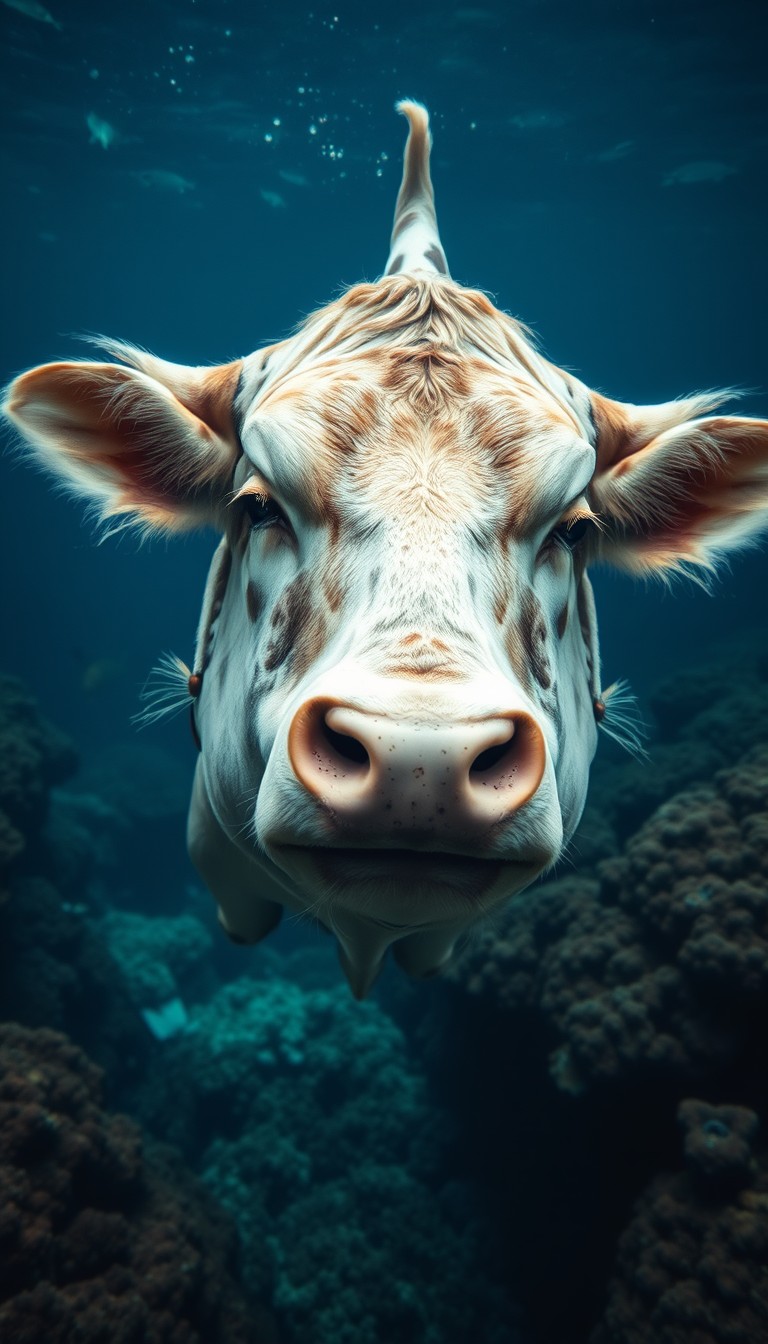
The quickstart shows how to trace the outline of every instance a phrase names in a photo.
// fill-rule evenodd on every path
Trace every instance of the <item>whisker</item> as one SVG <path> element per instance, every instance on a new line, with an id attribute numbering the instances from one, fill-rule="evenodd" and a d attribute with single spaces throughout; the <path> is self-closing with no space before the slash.
<path id="1" fill-rule="evenodd" d="M 140 730 L 181 712 L 193 701 L 189 689 L 190 668 L 179 657 L 168 652 L 163 654 L 158 663 L 150 672 L 139 697 L 143 708 L 133 715 L 131 720 Z"/>
<path id="2" fill-rule="evenodd" d="M 648 760 L 648 753 L 644 745 L 648 730 L 640 712 L 636 698 L 625 680 L 617 680 L 603 692 L 601 698 L 605 708 L 604 716 L 599 726 L 602 731 L 639 761 Z"/>

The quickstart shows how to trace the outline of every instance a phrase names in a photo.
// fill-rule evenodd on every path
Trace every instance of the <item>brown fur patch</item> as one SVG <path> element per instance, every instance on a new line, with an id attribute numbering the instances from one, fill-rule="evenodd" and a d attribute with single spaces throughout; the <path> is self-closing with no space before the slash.
<path id="1" fill-rule="evenodd" d="M 445 256 L 441 248 L 433 243 L 424 254 L 425 259 L 431 263 L 439 274 L 444 275 L 448 275 L 448 268 Z"/>
<path id="2" fill-rule="evenodd" d="M 336 576 L 333 576 L 325 580 L 323 588 L 324 595 L 329 611 L 333 613 L 337 612 L 341 607 L 343 599 L 343 592 Z"/>
<path id="3" fill-rule="evenodd" d="M 263 600 L 260 592 L 252 580 L 249 580 L 246 589 L 246 606 L 248 617 L 253 624 L 259 619 L 263 609 Z"/>
<path id="4" fill-rule="evenodd" d="M 561 640 L 566 633 L 569 617 L 569 607 L 567 601 L 557 619 L 556 626 L 558 636 Z"/>
<path id="5" fill-rule="evenodd" d="M 314 587 L 312 576 L 302 571 L 286 588 L 272 615 L 272 634 L 264 660 L 265 671 L 272 672 L 292 658 L 292 671 L 299 677 L 317 657 L 322 649 L 325 630 L 325 624 L 321 612 L 313 605 Z"/>
<path id="6" fill-rule="evenodd" d="M 425 406 L 429 409 L 468 397 L 470 390 L 464 359 L 455 352 L 428 345 L 416 351 L 397 350 L 387 353 L 381 379 L 382 388 L 399 399 L 403 399 L 415 406 Z"/>
<path id="7" fill-rule="evenodd" d="M 541 607 L 532 590 L 528 587 L 523 594 L 519 619 L 517 626 L 522 642 L 525 659 L 531 673 L 542 689 L 548 690 L 552 684 L 550 666 L 546 651 L 547 630 Z"/>
<path id="8" fill-rule="evenodd" d="M 464 679 L 464 674 L 458 669 L 448 664 L 436 663 L 432 665 L 422 664 L 411 664 L 394 660 L 383 664 L 380 670 L 382 675 L 406 679 L 413 679 L 431 682 L 455 681 Z"/>
<path id="9" fill-rule="evenodd" d="M 394 231 L 395 239 L 399 236 L 412 225 L 418 222 L 420 217 L 418 209 L 406 209 L 403 214 L 398 214 L 396 225 Z M 414 192 L 410 190 L 406 199 Z"/>
<path id="10" fill-rule="evenodd" d="M 504 622 L 507 612 L 509 604 L 509 594 L 506 588 L 498 588 L 494 598 L 493 613 L 496 621 L 500 626 Z"/>

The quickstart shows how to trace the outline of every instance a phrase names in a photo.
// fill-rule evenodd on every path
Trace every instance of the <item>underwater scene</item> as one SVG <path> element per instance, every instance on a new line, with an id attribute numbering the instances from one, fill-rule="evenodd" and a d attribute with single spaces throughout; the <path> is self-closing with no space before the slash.
<path id="1" fill-rule="evenodd" d="M 768 342 L 766 14 L 753 0 L 511 0 L 249 4 L 242 0 L 0 0 L 2 378 L 8 386 L 0 491 L 4 637 L 0 654 L 0 1344 L 768 1344 Z"/>

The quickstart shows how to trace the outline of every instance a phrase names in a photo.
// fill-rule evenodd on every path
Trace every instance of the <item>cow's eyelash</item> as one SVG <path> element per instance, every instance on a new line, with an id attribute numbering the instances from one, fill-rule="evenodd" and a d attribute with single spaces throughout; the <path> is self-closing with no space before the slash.
<path id="1" fill-rule="evenodd" d="M 269 527 L 279 527 L 287 529 L 291 526 L 283 509 L 260 480 L 251 479 L 232 497 L 231 504 L 240 504 L 249 521 L 251 530 L 259 530 Z"/>
<path id="2" fill-rule="evenodd" d="M 574 552 L 593 530 L 600 529 L 601 520 L 586 503 L 582 506 L 573 506 L 548 533 L 539 552 L 540 559 L 552 552 L 553 548 L 559 548 Z"/>
<path id="3" fill-rule="evenodd" d="M 272 495 L 264 480 L 259 477 L 251 477 L 235 492 L 232 495 L 229 501 L 230 505 L 236 504 L 248 496 L 255 496 L 266 500 L 273 499 Z"/>
<path id="4" fill-rule="evenodd" d="M 594 512 L 588 503 L 585 501 L 581 503 L 575 503 L 571 508 L 566 511 L 560 519 L 558 525 L 563 525 L 572 526 L 575 522 L 584 520 L 601 529 L 603 525 L 602 515 Z"/>

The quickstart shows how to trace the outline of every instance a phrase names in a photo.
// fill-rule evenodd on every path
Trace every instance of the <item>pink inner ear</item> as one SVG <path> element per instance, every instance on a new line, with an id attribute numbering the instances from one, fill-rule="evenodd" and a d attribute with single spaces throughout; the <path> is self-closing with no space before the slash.
<path id="1" fill-rule="evenodd" d="M 609 524 L 612 519 L 621 526 L 621 539 L 612 544 L 607 536 L 603 551 L 631 567 L 636 561 L 646 568 L 666 568 L 683 559 L 706 564 L 711 550 L 739 545 L 763 523 L 768 507 L 768 422 L 737 417 L 719 416 L 695 420 L 667 430 L 629 456 L 617 454 L 614 464 L 594 477 L 592 489 L 596 504 Z"/>
<path id="2" fill-rule="evenodd" d="M 184 527 L 209 506 L 214 489 L 227 478 L 237 455 L 237 439 L 232 416 L 232 405 L 241 367 L 240 361 L 220 368 L 180 371 L 178 393 L 142 371 L 111 364 L 62 363 L 39 367 L 16 380 L 10 391 L 9 411 L 21 429 L 43 453 L 50 465 L 74 481 L 83 491 L 103 498 L 107 515 L 134 511 L 152 526 Z"/>

